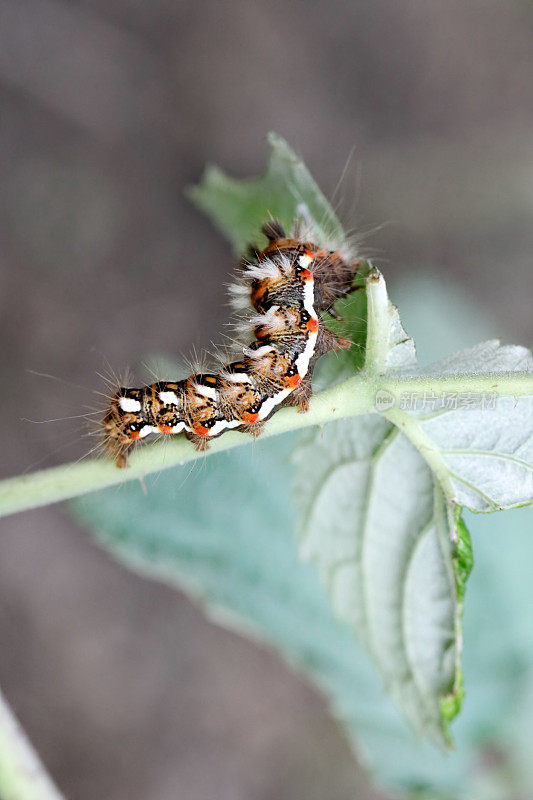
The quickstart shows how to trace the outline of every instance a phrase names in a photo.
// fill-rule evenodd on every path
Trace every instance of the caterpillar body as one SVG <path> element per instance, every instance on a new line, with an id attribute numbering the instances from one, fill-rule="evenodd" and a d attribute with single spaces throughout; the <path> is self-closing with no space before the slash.
<path id="1" fill-rule="evenodd" d="M 243 263 L 238 283 L 230 288 L 234 305 L 239 309 L 251 308 L 252 314 L 238 327 L 254 336 L 252 343 L 242 348 L 242 359 L 224 365 L 215 373 L 199 373 L 177 382 L 157 382 L 141 388 L 120 387 L 113 395 L 103 421 L 104 445 L 119 467 L 126 467 L 128 453 L 135 443 L 153 433 L 169 435 L 183 433 L 201 450 L 207 449 L 210 440 L 233 428 L 259 436 L 266 420 L 282 406 L 297 406 L 302 413 L 307 410 L 311 392 L 311 378 L 315 362 L 323 353 L 349 348 L 351 341 L 334 333 L 323 324 L 321 312 L 332 312 L 335 301 L 350 291 L 359 262 L 352 263 L 337 250 L 325 249 L 296 236 L 289 238 L 278 221 L 270 221 L 261 228 L 268 240 L 267 248 L 253 252 L 253 259 Z"/>

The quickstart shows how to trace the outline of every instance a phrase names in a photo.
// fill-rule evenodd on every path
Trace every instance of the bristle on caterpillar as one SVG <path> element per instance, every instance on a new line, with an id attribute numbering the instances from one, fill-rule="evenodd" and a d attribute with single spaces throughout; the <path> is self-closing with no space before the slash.
<path id="1" fill-rule="evenodd" d="M 250 345 L 242 347 L 242 359 L 224 364 L 214 373 L 198 372 L 179 382 L 157 382 L 141 388 L 119 388 L 112 397 L 103 421 L 104 445 L 119 467 L 126 467 L 128 454 L 135 444 L 151 434 L 175 435 L 183 432 L 201 451 L 207 447 L 209 440 L 235 428 L 258 436 L 265 421 L 281 406 L 293 405 L 306 412 L 311 394 L 311 376 L 316 359 L 327 352 L 350 347 L 350 341 L 333 333 L 324 326 L 320 313 L 331 309 L 335 301 L 349 292 L 358 264 L 346 261 L 338 250 L 324 249 L 309 241 L 288 237 L 279 222 L 272 220 L 262 227 L 268 243 L 263 251 L 254 253 L 256 260 L 243 264 L 239 283 L 230 287 L 234 305 L 251 310 L 249 318 L 237 326 L 239 330 L 249 332 L 254 338 Z"/>

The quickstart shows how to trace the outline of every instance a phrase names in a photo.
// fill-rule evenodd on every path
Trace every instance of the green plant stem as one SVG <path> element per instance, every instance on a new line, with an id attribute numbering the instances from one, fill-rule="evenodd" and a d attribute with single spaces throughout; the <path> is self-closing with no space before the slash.
<path id="1" fill-rule="evenodd" d="M 448 501 L 453 501 L 453 488 L 448 469 L 442 457 L 440 450 L 422 430 L 415 417 L 410 416 L 406 411 L 396 407 L 384 412 L 384 416 L 396 425 L 415 446 L 423 456 L 441 485 L 445 496 Z"/>
<path id="2" fill-rule="evenodd" d="M 389 391 L 398 401 L 403 394 L 408 395 L 413 394 L 421 397 L 430 395 L 439 396 L 447 394 L 490 395 L 518 397 L 533 395 L 533 375 L 521 372 L 506 372 L 504 373 L 484 373 L 443 376 L 436 375 L 406 376 L 391 378 L 384 378 L 379 381 L 379 389 Z"/>
<path id="3" fill-rule="evenodd" d="M 365 369 L 368 373 L 379 374 L 386 371 L 387 357 L 389 350 L 389 337 L 391 321 L 391 307 L 389 302 L 384 278 L 378 270 L 372 269 L 366 279 L 367 307 L 367 335 L 365 355 Z"/>
<path id="4" fill-rule="evenodd" d="M 89 459 L 0 481 L 0 516 L 60 501 L 131 480 L 180 464 L 252 442 L 250 435 L 230 431 L 212 443 L 206 454 L 197 452 L 183 436 L 139 448 L 132 457 L 130 468 L 119 470 L 110 459 L 101 458 Z M 492 393 L 502 396 L 516 396 L 533 395 L 533 376 L 520 373 L 480 374 L 463 376 L 385 377 L 361 373 L 347 381 L 314 396 L 308 414 L 300 414 L 294 409 L 282 409 L 266 424 L 263 436 L 267 437 L 352 416 L 375 412 L 374 400 L 377 390 L 389 392 L 398 401 L 403 394 L 439 394 L 446 392 L 477 394 Z"/>
<path id="5" fill-rule="evenodd" d="M 52 782 L 40 760 L 5 700 L 0 691 L 0 799 L 5 800 L 63 800 L 64 796 L 59 791 Z"/>

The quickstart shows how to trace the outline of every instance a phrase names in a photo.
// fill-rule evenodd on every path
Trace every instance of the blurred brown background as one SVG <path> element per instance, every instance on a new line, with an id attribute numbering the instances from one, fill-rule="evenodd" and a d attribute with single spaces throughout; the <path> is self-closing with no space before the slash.
<path id="1" fill-rule="evenodd" d="M 344 184 L 344 222 L 366 231 L 387 222 L 365 244 L 386 272 L 392 295 L 406 273 L 437 271 L 490 311 L 496 334 L 525 345 L 531 342 L 533 168 L 532 149 L 533 2 L 395 2 L 391 0 L 299 3 L 108 0 L 0 0 L 0 105 L 1 210 L 0 286 L 1 476 L 76 458 L 84 451 L 78 420 L 41 424 L 26 422 L 75 415 L 99 385 L 96 370 L 134 366 L 154 352 L 174 356 L 217 339 L 228 316 L 224 286 L 232 264 L 230 249 L 183 197 L 184 186 L 198 180 L 206 162 L 214 162 L 238 177 L 260 172 L 266 159 L 265 132 L 276 129 L 304 158 L 326 192 L 332 192 L 353 146 L 355 164 Z M 210 625 L 182 596 L 126 572 L 97 550 L 61 508 L 50 508 L 0 521 L 0 683 L 63 791 L 75 799 L 342 800 L 379 797 L 361 775 L 323 701 L 268 652 Z M 50 373 L 67 383 L 38 377 L 27 370 Z"/>

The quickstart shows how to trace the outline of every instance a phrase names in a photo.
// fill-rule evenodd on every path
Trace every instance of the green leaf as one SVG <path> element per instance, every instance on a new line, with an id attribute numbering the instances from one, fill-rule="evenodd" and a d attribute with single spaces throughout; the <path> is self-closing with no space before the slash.
<path id="1" fill-rule="evenodd" d="M 492 398 L 494 409 L 463 407 L 465 399 L 454 396 L 451 410 L 448 395 L 397 397 L 385 389 L 376 393 L 376 408 L 397 428 L 387 424 L 383 418 L 355 417 L 310 434 L 295 459 L 303 511 L 301 556 L 317 563 L 336 614 L 350 624 L 373 656 L 385 682 L 416 729 L 441 745 L 449 740 L 448 723 L 459 711 L 463 696 L 461 663 L 461 620 L 465 581 L 472 564 L 469 540 L 457 507 L 464 504 L 477 510 L 492 510 L 472 500 L 498 492 L 499 507 L 516 505 L 532 500 L 533 425 L 528 423 L 529 398 Z M 389 374 L 391 369 L 404 372 L 415 365 L 414 345 L 402 328 L 397 310 L 389 303 L 383 278 L 377 274 L 369 276 L 366 370 Z M 501 348 L 497 342 L 452 356 L 438 373 L 476 375 L 480 370 L 495 375 L 531 367 L 531 355 L 523 348 Z"/>
<path id="2" fill-rule="evenodd" d="M 188 195 L 193 202 L 210 217 L 224 236 L 230 240 L 237 255 L 242 255 L 249 244 L 261 245 L 260 233 L 262 224 L 271 217 L 279 219 L 287 230 L 291 230 L 297 217 L 301 217 L 312 226 L 316 239 L 324 244 L 332 239 L 338 248 L 346 242 L 344 231 L 331 206 L 320 190 L 304 164 L 281 137 L 274 133 L 269 133 L 268 139 L 272 152 L 265 175 L 254 179 L 236 180 L 227 176 L 217 167 L 211 165 L 207 168 L 200 184 L 188 190 Z"/>
<path id="3" fill-rule="evenodd" d="M 469 523 L 477 530 L 478 570 L 472 579 L 466 616 L 465 669 L 470 687 L 457 734 L 457 749 L 445 756 L 414 738 L 383 689 L 375 669 L 347 626 L 337 620 L 313 566 L 298 561 L 295 531 L 297 520 L 289 489 L 294 474 L 289 459 L 294 437 L 279 437 L 245 450 L 235 450 L 209 458 L 200 471 L 191 473 L 189 467 L 176 468 L 146 480 L 147 492 L 135 483 L 83 498 L 73 504 L 77 516 L 94 531 L 98 542 L 128 566 L 146 576 L 162 580 L 187 592 L 213 621 L 275 647 L 292 667 L 311 677 L 329 699 L 333 712 L 346 728 L 351 743 L 379 780 L 395 791 L 417 787 L 455 796 L 468 796 L 468 776 L 473 776 L 480 759 L 475 748 L 512 713 L 514 696 L 523 679 L 515 667 L 518 647 L 524 648 L 522 630 L 530 628 L 515 604 L 509 605 L 510 590 L 520 591 L 522 604 L 526 580 L 517 586 L 511 564 L 521 557 L 517 545 L 529 546 L 522 559 L 525 571 L 532 555 L 527 532 L 501 552 L 480 529 L 482 518 L 473 518 Z M 512 521 L 518 512 L 498 516 L 509 535 L 521 525 Z M 502 558 L 506 568 L 501 575 Z"/>
<path id="4" fill-rule="evenodd" d="M 188 467 L 172 469 L 146 480 L 146 493 L 135 483 L 82 498 L 72 504 L 77 516 L 93 530 L 99 543 L 132 569 L 179 587 L 200 603 L 208 616 L 217 622 L 275 647 L 292 666 L 312 678 L 329 699 L 334 714 L 341 720 L 359 755 L 383 782 L 394 788 L 439 785 L 442 791 L 458 792 L 475 757 L 467 747 L 447 758 L 430 746 L 418 743 L 383 689 L 378 675 L 348 626 L 337 620 L 313 566 L 298 560 L 296 534 L 296 515 L 291 496 L 293 469 L 290 460 L 294 436 L 261 441 L 251 448 L 220 453 L 207 460 L 200 470 L 191 473 Z"/>
<path id="5" fill-rule="evenodd" d="M 533 748 L 527 732 L 531 721 L 533 690 L 533 629 L 530 622 L 533 598 L 530 576 L 533 557 L 532 512 L 529 507 L 490 515 L 464 512 L 475 552 L 475 567 L 468 581 L 468 592 L 464 615 L 464 641 L 463 664 L 467 690 L 461 715 L 454 723 L 454 736 L 458 750 L 477 744 L 490 749 L 491 757 L 482 759 L 485 765 L 493 763 L 497 774 L 492 770 L 482 778 L 474 778 L 476 785 L 482 779 L 482 787 L 462 788 L 460 796 L 476 798 L 519 796 L 529 797 L 533 789 Z M 485 309 L 473 306 L 449 280 L 427 270 L 423 273 L 406 274 L 395 294 L 402 311 L 402 317 L 417 343 L 417 351 L 424 364 L 443 357 L 446 352 L 474 344 L 490 335 L 495 321 Z M 477 789 L 492 786 L 492 792 L 487 795 Z M 506 782 L 503 788 L 492 782 L 503 778 Z M 439 784 L 436 776 L 435 792 Z"/>
<path id="6" fill-rule="evenodd" d="M 325 430 L 312 432 L 296 452 L 296 469 L 303 522 L 301 529 L 301 556 L 317 563 L 335 613 L 355 629 L 376 662 L 385 683 L 418 732 L 444 747 L 448 740 L 447 723 L 459 683 L 459 602 L 454 561 L 456 531 L 450 529 L 448 508 L 442 492 L 425 460 L 399 430 L 379 416 L 363 417 L 329 425 Z M 446 719 L 443 719 L 441 703 L 446 698 Z"/>
<path id="7" fill-rule="evenodd" d="M 459 352 L 417 373 L 420 377 L 433 375 L 450 376 L 475 375 L 482 372 L 492 375 L 492 387 L 483 393 L 449 391 L 439 392 L 409 393 L 389 399 L 397 408 L 387 415 L 389 419 L 408 426 L 413 441 L 422 449 L 429 448 L 440 461 L 450 500 L 474 511 L 487 512 L 512 508 L 531 503 L 533 496 L 533 396 L 517 397 L 499 397 L 495 392 L 501 374 L 533 373 L 533 357 L 527 348 L 516 346 L 502 346 L 496 339 Z"/>

